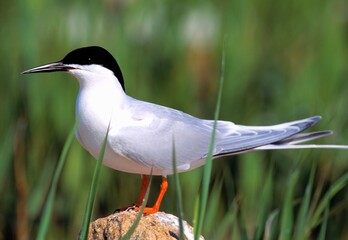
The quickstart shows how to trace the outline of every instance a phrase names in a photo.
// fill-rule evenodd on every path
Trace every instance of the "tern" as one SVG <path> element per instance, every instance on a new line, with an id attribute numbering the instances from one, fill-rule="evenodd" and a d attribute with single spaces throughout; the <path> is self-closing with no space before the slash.
<path id="1" fill-rule="evenodd" d="M 203 165 L 207 156 L 213 129 L 214 121 L 201 119 L 171 108 L 135 99 L 126 94 L 123 75 L 115 58 L 104 48 L 97 46 L 91 46 L 76 49 L 67 54 L 62 60 L 30 69 L 23 72 L 23 74 L 50 72 L 68 72 L 78 79 L 80 87 L 76 103 L 76 115 L 77 123 L 76 136 L 79 142 L 93 157 L 97 159 L 108 130 L 108 136 L 104 155 L 103 164 L 113 169 L 129 173 L 142 174 L 142 184 L 139 199 L 136 205 L 138 210 L 142 202 L 149 182 L 147 177 L 150 174 L 163 176 L 159 194 L 154 206 L 145 208 L 144 214 L 149 214 L 157 212 L 168 186 L 166 176 L 173 173 L 173 150 L 175 150 L 177 172 L 189 171 Z M 320 115 L 308 118 L 269 126 L 252 126 L 238 125 L 228 121 L 217 121 L 213 154 L 213 158 L 261 150 L 282 149 L 319 148 L 335 148 L 348 149 L 348 146 L 340 145 L 296 145 L 332 134 L 330 130 L 305 133 L 301 133 L 321 120 Z"/>

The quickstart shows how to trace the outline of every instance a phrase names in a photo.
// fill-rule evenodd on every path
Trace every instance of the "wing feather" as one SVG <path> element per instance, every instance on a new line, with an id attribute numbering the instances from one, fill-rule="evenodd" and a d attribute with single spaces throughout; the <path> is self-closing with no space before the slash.
<path id="1" fill-rule="evenodd" d="M 203 120 L 192 116 L 177 110 L 150 103 L 140 102 L 134 99 L 134 104 L 130 104 L 127 108 L 130 116 L 127 120 L 127 124 L 123 124 L 121 129 L 111 129 L 110 133 L 111 137 L 108 143 L 112 150 L 117 153 L 148 167 L 156 166 L 156 168 L 165 170 L 172 169 L 173 153 L 175 149 L 177 165 L 180 171 L 184 171 L 202 164 L 202 160 L 206 157 L 209 148 L 214 121 L 210 120 Z M 312 126 L 320 121 L 321 117 L 317 116 L 311 118 L 270 126 L 261 127 L 237 125 L 231 122 L 223 121 L 218 121 L 216 132 L 216 136 L 214 152 L 214 156 L 227 155 L 235 154 L 252 150 L 262 149 L 262 146 L 270 146 L 281 145 L 286 148 L 286 145 L 305 141 L 317 138 L 329 134 L 329 132 L 306 134 L 298 134 L 302 131 Z"/>
<path id="2" fill-rule="evenodd" d="M 219 155 L 232 154 L 238 152 L 242 152 L 265 145 L 266 145 L 283 141 L 285 142 L 287 138 L 293 137 L 291 141 L 295 139 L 297 134 L 319 122 L 322 117 L 316 116 L 309 118 L 305 119 L 281 124 L 270 126 L 261 126 L 263 127 L 249 126 L 235 125 L 235 132 L 225 135 L 219 135 L 216 141 L 218 151 L 214 155 Z M 309 140 L 314 138 L 311 136 L 301 135 L 301 142 L 306 141 L 307 136 Z M 229 128 L 228 126 L 223 126 L 221 132 Z M 228 125 L 228 122 L 224 122 L 224 124 Z"/>

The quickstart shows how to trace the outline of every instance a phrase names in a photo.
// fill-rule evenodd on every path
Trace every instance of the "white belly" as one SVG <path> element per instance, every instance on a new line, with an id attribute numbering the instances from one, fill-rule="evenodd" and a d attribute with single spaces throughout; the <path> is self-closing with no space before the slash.
<path id="1" fill-rule="evenodd" d="M 107 143 L 104 154 L 103 163 L 106 166 L 119 171 L 140 174 L 151 175 L 151 168 L 138 163 L 118 153 L 112 149 Z M 101 147 L 105 137 L 106 131 L 107 128 L 103 129 L 94 129 L 89 125 L 87 126 L 81 122 L 78 127 L 76 132 L 76 136 L 81 145 L 96 159 L 98 159 L 100 154 Z M 152 171 L 152 175 L 163 175 L 163 171 L 159 169 L 154 168 Z M 103 136 L 100 132 L 105 132 Z"/>
<path id="2" fill-rule="evenodd" d="M 78 124 L 76 132 L 76 136 L 81 145 L 96 159 L 98 159 L 100 152 L 111 118 L 114 117 L 112 127 L 113 132 L 118 127 L 116 120 L 124 116 L 112 116 L 113 109 L 113 105 L 108 103 L 113 101 L 110 99 L 105 99 L 107 96 L 98 95 L 100 96 L 96 97 L 91 96 L 86 90 L 83 95 L 79 95 L 76 108 L 76 116 Z M 125 172 L 141 174 L 150 174 L 151 170 L 151 167 L 143 165 L 128 158 L 122 155 L 117 149 L 113 149 L 107 144 L 104 155 L 103 164 L 113 169 Z M 163 171 L 159 169 L 152 169 L 152 175 L 162 175 Z M 92 97 L 94 101 L 90 101 Z"/>

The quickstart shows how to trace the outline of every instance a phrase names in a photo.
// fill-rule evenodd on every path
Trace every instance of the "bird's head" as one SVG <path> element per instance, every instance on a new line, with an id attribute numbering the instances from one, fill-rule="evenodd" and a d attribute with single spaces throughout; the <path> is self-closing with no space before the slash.
<path id="1" fill-rule="evenodd" d="M 67 54 L 62 60 L 52 63 L 39 66 L 22 72 L 22 74 L 36 73 L 51 72 L 56 72 L 61 71 L 70 73 L 79 79 L 95 79 L 93 76 L 97 75 L 103 77 L 102 75 L 107 75 L 111 73 L 115 76 L 124 90 L 125 90 L 123 76 L 119 66 L 117 62 L 113 56 L 109 52 L 103 48 L 98 46 L 90 46 L 76 49 Z"/>

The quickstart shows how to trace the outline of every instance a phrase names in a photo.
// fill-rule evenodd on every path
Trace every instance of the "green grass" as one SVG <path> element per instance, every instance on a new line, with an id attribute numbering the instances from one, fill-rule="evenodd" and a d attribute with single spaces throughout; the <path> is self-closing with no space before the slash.
<path id="1" fill-rule="evenodd" d="M 225 46 L 225 79 L 221 102 L 220 119 L 248 125 L 266 125 L 320 114 L 324 118 L 314 129 L 332 129 L 335 134 L 316 143 L 348 143 L 347 80 L 348 44 L 344 9 L 348 7 L 345 1 L 278 1 L 187 1 L 180 3 L 170 0 L 165 2 L 152 1 L 115 3 L 70 1 L 68 6 L 60 1 L 11 1 L 1 6 L 1 52 L 2 56 L 0 86 L 0 195 L 0 220 L 3 224 L 0 228 L 0 235 L 7 239 L 26 237 L 37 238 L 53 173 L 74 120 L 74 104 L 78 90 L 78 82 L 71 77 L 60 73 L 22 76 L 20 72 L 31 67 L 61 59 L 66 53 L 75 48 L 88 45 L 100 45 L 108 49 L 117 59 L 123 71 L 127 93 L 136 98 L 176 108 L 202 118 L 213 119 L 219 75 L 222 42 L 225 34 L 229 37 Z M 295 150 L 251 153 L 213 161 L 202 233 L 208 239 L 278 239 L 282 235 L 293 239 L 347 238 L 348 190 L 347 181 L 348 163 L 346 151 L 326 150 Z M 46 239 L 75 239 L 80 230 L 96 161 L 74 141 L 69 151 L 57 189 Z M 139 191 L 139 176 L 119 172 L 104 168 L 101 174 L 92 219 L 108 215 L 116 209 L 134 202 Z M 194 226 L 196 202 L 203 173 L 203 168 L 180 174 L 183 218 Z M 170 185 L 160 210 L 175 214 L 177 209 L 174 203 L 176 187 Z"/>
<path id="2" fill-rule="evenodd" d="M 47 238 L 47 234 L 49 227 L 54 204 L 55 197 L 59 181 L 66 161 L 69 149 L 71 147 L 75 134 L 75 126 L 74 126 L 69 135 L 63 148 L 62 153 L 59 159 L 57 168 L 56 168 L 48 196 L 45 202 L 45 205 L 43 213 L 41 219 L 38 233 L 37 238 L 39 240 L 43 240 Z"/>
<path id="3" fill-rule="evenodd" d="M 203 228 L 204 221 L 206 217 L 206 213 L 208 197 L 209 188 L 211 177 L 212 168 L 213 154 L 215 146 L 215 141 L 217 122 L 219 118 L 221 103 L 223 85 L 225 73 L 225 47 L 222 52 L 221 70 L 221 74 L 218 86 L 218 90 L 214 118 L 214 123 L 208 152 L 203 169 L 202 188 L 202 192 L 201 192 L 199 201 L 196 201 L 199 203 L 198 208 L 198 212 L 197 219 L 194 221 L 198 223 L 195 226 L 195 239 L 199 239 L 201 235 Z"/>
<path id="4" fill-rule="evenodd" d="M 93 176 L 89 193 L 87 201 L 86 208 L 84 216 L 80 235 L 80 239 L 84 240 L 88 238 L 89 227 L 91 220 L 94 205 L 98 187 L 99 182 L 99 178 L 104 157 L 106 147 L 110 128 L 110 124 L 111 120 L 110 120 L 105 137 L 104 138 L 99 154 L 96 164 Z"/>
<path id="5" fill-rule="evenodd" d="M 174 183 L 176 198 L 177 212 L 176 216 L 178 217 L 179 229 L 179 239 L 181 240 L 185 239 L 184 235 L 183 218 L 183 211 L 182 194 L 180 181 L 179 176 L 177 169 L 176 155 L 175 148 L 175 141 L 173 136 L 173 171 Z"/>
<path id="6" fill-rule="evenodd" d="M 298 215 L 297 222 L 297 226 L 295 235 L 295 239 L 299 239 L 297 240 L 304 239 L 306 236 L 306 227 L 308 222 L 309 216 L 309 210 L 311 198 L 311 196 L 313 188 L 314 177 L 316 168 L 315 162 L 312 166 L 308 182 L 306 186 L 304 194 L 303 199 L 301 202 L 300 209 Z"/>
<path id="7" fill-rule="evenodd" d="M 298 181 L 299 173 L 298 171 L 295 171 L 290 177 L 288 185 L 286 187 L 286 193 L 284 203 L 284 205 L 281 212 L 280 229 L 280 239 L 291 239 L 291 237 L 293 230 L 294 222 L 293 224 L 294 212 L 293 207 L 294 191 Z"/>

